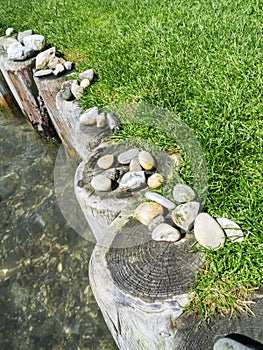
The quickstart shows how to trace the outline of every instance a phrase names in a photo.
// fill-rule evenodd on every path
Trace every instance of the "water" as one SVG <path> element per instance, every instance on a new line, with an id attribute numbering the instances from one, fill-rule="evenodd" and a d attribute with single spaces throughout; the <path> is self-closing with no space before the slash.
<path id="1" fill-rule="evenodd" d="M 106 326 L 90 289 L 88 277 L 88 263 L 94 246 L 77 234 L 67 223 L 59 209 L 53 187 L 53 172 L 58 146 L 40 139 L 21 114 L 0 109 L 0 269 L 0 346 L 1 350 L 58 349 L 113 350 L 117 349 Z"/>

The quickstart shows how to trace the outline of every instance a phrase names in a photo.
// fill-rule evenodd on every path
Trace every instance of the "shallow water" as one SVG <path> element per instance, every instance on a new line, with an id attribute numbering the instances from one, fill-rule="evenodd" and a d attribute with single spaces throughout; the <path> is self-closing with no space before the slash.
<path id="1" fill-rule="evenodd" d="M 63 349 L 73 349 L 112 350 L 117 349 L 106 326 L 90 289 L 88 277 L 88 264 L 93 245 L 75 232 L 67 223 L 59 209 L 53 187 L 53 174 L 58 145 L 41 140 L 21 114 L 0 110 L 0 268 L 0 348 L 4 350 Z"/>

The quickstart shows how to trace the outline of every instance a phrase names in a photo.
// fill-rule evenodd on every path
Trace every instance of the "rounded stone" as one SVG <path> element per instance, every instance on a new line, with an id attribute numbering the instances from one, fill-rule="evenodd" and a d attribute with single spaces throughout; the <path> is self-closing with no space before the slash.
<path id="1" fill-rule="evenodd" d="M 98 109 L 97 107 L 93 107 L 82 113 L 79 120 L 80 124 L 85 125 L 93 125 L 97 123 Z"/>
<path id="2" fill-rule="evenodd" d="M 164 217 L 161 215 L 156 216 L 153 220 L 152 220 L 148 226 L 148 230 L 151 231 L 153 231 L 157 226 L 165 221 Z"/>
<path id="3" fill-rule="evenodd" d="M 103 169 L 107 169 L 111 168 L 114 162 L 114 155 L 112 154 L 107 154 L 103 156 L 98 159 L 97 164 L 99 168 Z"/>
<path id="4" fill-rule="evenodd" d="M 90 84 L 90 83 L 89 79 L 84 79 L 80 82 L 80 86 L 84 88 L 84 89 L 87 88 Z"/>
<path id="5" fill-rule="evenodd" d="M 186 203 L 179 205 L 173 210 L 172 215 L 172 219 L 175 224 L 187 232 L 190 231 L 198 214 L 200 210 L 200 203 L 198 202 L 188 202 L 190 203 Z"/>
<path id="6" fill-rule="evenodd" d="M 64 64 L 65 69 L 68 71 L 72 70 L 73 68 L 73 62 L 69 61 L 65 61 Z"/>
<path id="7" fill-rule="evenodd" d="M 79 78 L 83 80 L 84 79 L 88 79 L 91 83 L 94 77 L 94 71 L 91 67 L 91 69 L 89 69 L 83 72 L 79 73 Z"/>
<path id="8" fill-rule="evenodd" d="M 21 61 L 25 59 L 26 59 L 25 50 L 25 48 L 20 42 L 16 41 L 14 42 L 8 46 L 7 51 L 8 59 L 16 61 Z"/>
<path id="9" fill-rule="evenodd" d="M 173 196 L 175 200 L 176 201 L 180 203 L 190 202 L 190 201 L 194 200 L 195 196 L 195 193 L 193 189 L 189 186 L 185 184 L 178 184 L 174 186 L 173 191 Z"/>
<path id="10" fill-rule="evenodd" d="M 31 30 L 26 30 L 22 32 L 19 32 L 18 35 L 18 41 L 22 43 L 23 43 L 23 40 L 26 36 L 34 34 L 33 33 L 33 31 Z"/>
<path id="11" fill-rule="evenodd" d="M 213 350 L 254 350 L 252 349 L 256 350 L 256 348 L 248 345 L 248 346 L 235 340 L 230 338 L 225 337 L 223 338 L 219 338 L 221 339 L 217 340 L 213 347 Z"/>
<path id="12" fill-rule="evenodd" d="M 37 34 L 31 34 L 33 35 L 28 35 L 24 37 L 23 41 L 24 45 L 35 51 L 40 51 L 44 49 L 46 44 L 45 36 Z"/>
<path id="13" fill-rule="evenodd" d="M 206 248 L 216 250 L 220 248 L 224 245 L 225 241 L 225 235 L 222 229 L 216 220 L 211 216 L 207 213 L 200 213 L 196 218 L 194 225 L 194 233 L 195 237 L 199 244 L 205 247 Z"/>
<path id="14" fill-rule="evenodd" d="M 163 215 L 163 209 L 161 205 L 155 202 L 147 202 L 140 204 L 136 209 L 134 213 L 136 218 L 140 222 L 144 225 L 148 226 L 155 217 L 159 215 Z"/>
<path id="15" fill-rule="evenodd" d="M 134 159 L 131 159 L 129 166 L 129 170 L 132 171 L 142 171 L 142 167 L 141 167 L 139 162 L 137 158 L 132 158 Z"/>
<path id="16" fill-rule="evenodd" d="M 140 151 L 138 155 L 138 159 L 141 166 L 146 170 L 151 170 L 156 166 L 154 157 L 148 152 L 146 151 Z"/>
<path id="17" fill-rule="evenodd" d="M 36 70 L 40 70 L 45 69 L 47 68 L 50 62 L 54 60 L 56 51 L 54 46 L 40 53 L 36 56 L 36 60 L 35 67 L 36 65 Z"/>
<path id="18" fill-rule="evenodd" d="M 149 187 L 149 188 L 154 189 L 155 189 L 159 188 L 162 184 L 164 180 L 162 175 L 158 173 L 155 173 L 149 177 L 147 183 Z"/>
<path id="19" fill-rule="evenodd" d="M 132 161 L 131 160 L 137 157 L 139 153 L 139 149 L 135 148 L 134 149 L 130 149 L 118 155 L 118 162 L 121 164 L 128 164 Z"/>
<path id="20" fill-rule="evenodd" d="M 65 70 L 65 68 L 63 64 L 61 63 L 57 63 L 59 64 L 56 64 L 55 70 L 53 72 L 54 75 L 57 76 L 61 75 Z"/>
<path id="21" fill-rule="evenodd" d="M 18 42 L 15 38 L 11 37 L 5 39 L 3 44 L 3 48 L 6 50 L 8 49 L 10 45 Z"/>
<path id="22" fill-rule="evenodd" d="M 121 189 L 128 190 L 135 190 L 141 188 L 145 183 L 145 175 L 143 171 L 140 171 L 136 172 L 128 172 L 123 175 L 120 181 L 119 186 Z"/>
<path id="23" fill-rule="evenodd" d="M 78 82 L 76 82 L 72 84 L 71 87 L 71 91 L 73 95 L 77 100 L 81 98 L 83 94 L 84 90 L 81 86 L 79 86 Z"/>
<path id="24" fill-rule="evenodd" d="M 171 201 L 163 196 L 159 194 L 154 192 L 149 192 L 149 191 L 145 193 L 145 197 L 150 200 L 153 201 L 154 201 L 160 204 L 164 207 L 171 210 L 175 209 L 176 205 Z"/>
<path id="25" fill-rule="evenodd" d="M 8 28 L 7 28 L 5 32 L 5 34 L 6 36 L 10 36 L 15 32 L 14 28 L 10 28 L 12 27 Z"/>
<path id="26" fill-rule="evenodd" d="M 229 219 L 225 218 L 216 218 L 216 220 L 224 231 L 226 235 L 231 241 L 236 242 L 240 242 L 244 241 L 244 236 L 240 226 L 233 221 Z"/>
<path id="27" fill-rule="evenodd" d="M 161 223 L 153 230 L 152 235 L 152 239 L 156 241 L 162 241 L 175 242 L 179 240 L 181 236 L 180 232 L 175 228 L 165 223 Z"/>
<path id="28" fill-rule="evenodd" d="M 107 192 L 111 190 L 111 184 L 112 184 L 110 179 L 104 175 L 101 174 L 99 175 L 94 176 L 92 180 L 91 181 L 91 185 L 94 189 L 94 190 L 103 192 Z"/>
<path id="29" fill-rule="evenodd" d="M 98 113 L 96 120 L 97 126 L 98 128 L 102 128 L 106 126 L 107 122 L 107 121 L 106 117 L 104 113 L 100 113 L 99 115 Z"/>

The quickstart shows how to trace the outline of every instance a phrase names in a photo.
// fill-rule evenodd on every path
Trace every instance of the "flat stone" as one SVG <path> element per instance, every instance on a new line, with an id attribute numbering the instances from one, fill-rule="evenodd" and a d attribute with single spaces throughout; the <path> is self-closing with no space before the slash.
<path id="1" fill-rule="evenodd" d="M 233 221 L 229 219 L 225 218 L 216 218 L 216 220 L 224 231 L 226 235 L 231 241 L 236 242 L 240 242 L 244 241 L 244 235 L 239 225 L 237 224 Z"/>
<path id="2" fill-rule="evenodd" d="M 73 66 L 73 62 L 69 61 L 65 61 L 64 64 L 65 69 L 68 71 L 72 70 L 74 65 Z"/>
<path id="3" fill-rule="evenodd" d="M 156 216 L 163 215 L 163 209 L 161 205 L 157 203 L 153 202 L 147 202 L 140 204 L 136 209 L 134 213 L 134 214 L 138 221 L 139 221 L 144 225 L 148 226 L 151 222 Z"/>
<path id="4" fill-rule="evenodd" d="M 8 46 L 7 51 L 8 59 L 17 61 L 24 60 L 26 56 L 25 57 L 24 49 L 23 45 L 19 42 L 17 41 L 12 43 Z"/>
<path id="5" fill-rule="evenodd" d="M 46 45 L 46 41 L 44 36 L 43 35 L 35 34 L 31 34 L 33 35 L 28 35 L 24 37 L 23 42 L 25 46 L 35 51 L 40 51 L 44 49 Z"/>
<path id="6" fill-rule="evenodd" d="M 55 47 L 52 47 L 40 53 L 36 56 L 36 70 L 40 70 L 48 68 L 48 64 L 55 58 L 55 51 L 56 53 Z"/>
<path id="7" fill-rule="evenodd" d="M 225 337 L 220 339 L 214 344 L 213 349 L 214 350 L 254 350 L 252 349 L 256 350 L 256 348 L 255 347 L 247 346 L 241 343 L 229 338 Z"/>
<path id="8" fill-rule="evenodd" d="M 185 184 L 178 184 L 174 186 L 173 191 L 173 196 L 175 200 L 176 201 L 180 203 L 190 202 L 190 201 L 194 200 L 194 199 L 196 195 L 193 189 L 189 186 Z"/>
<path id="9" fill-rule="evenodd" d="M 205 247 L 206 248 L 215 250 L 220 248 L 224 245 L 225 239 L 225 235 L 222 229 L 218 223 L 213 217 L 206 213 L 200 213 L 197 217 L 194 224 L 194 231 L 195 237 L 199 244 Z"/>
<path id="10" fill-rule="evenodd" d="M 83 72 L 79 73 L 79 78 L 83 80 L 84 79 L 88 79 L 91 83 L 94 77 L 94 71 L 91 67 L 91 69 L 89 69 Z"/>
<path id="11" fill-rule="evenodd" d="M 112 154 L 108 154 L 106 155 L 105 155 L 99 158 L 97 162 L 98 167 L 102 169 L 108 169 L 112 167 L 114 162 L 114 155 Z"/>
<path id="12" fill-rule="evenodd" d="M 162 184 L 164 180 L 162 175 L 158 173 L 155 173 L 149 177 L 147 183 L 147 184 L 151 189 L 155 189 L 159 188 Z"/>
<path id="13" fill-rule="evenodd" d="M 93 107 L 87 110 L 83 113 L 81 115 L 79 120 L 80 124 L 85 125 L 93 125 L 97 123 L 97 117 L 99 113 L 98 109 L 97 107 Z"/>
<path id="14" fill-rule="evenodd" d="M 34 34 L 33 33 L 33 31 L 31 30 L 24 30 L 26 31 L 19 32 L 18 35 L 18 41 L 22 43 L 23 43 L 23 40 L 26 36 Z"/>
<path id="15" fill-rule="evenodd" d="M 99 128 L 103 128 L 107 125 L 107 121 L 106 117 L 104 113 L 101 113 L 97 115 L 96 119 L 97 127 Z"/>
<path id="16" fill-rule="evenodd" d="M 149 231 L 153 231 L 158 225 L 164 222 L 165 222 L 165 220 L 164 216 L 160 215 L 159 215 L 154 218 L 153 219 L 148 226 Z"/>
<path id="17" fill-rule="evenodd" d="M 84 90 L 78 83 L 79 82 L 76 82 L 72 84 L 71 87 L 71 91 L 73 95 L 77 100 L 81 98 L 83 94 Z"/>
<path id="18" fill-rule="evenodd" d="M 179 205 L 173 210 L 172 215 L 172 219 L 175 224 L 182 229 L 187 232 L 190 231 L 198 214 L 200 210 L 200 203 L 198 202 L 190 202 L 183 204 Z"/>
<path id="19" fill-rule="evenodd" d="M 140 151 L 138 155 L 138 159 L 141 166 L 146 170 L 151 170 L 156 166 L 154 157 L 148 152 L 146 151 Z"/>
<path id="20" fill-rule="evenodd" d="M 104 175 L 100 174 L 101 175 L 96 175 L 91 181 L 91 185 L 94 189 L 94 190 L 103 192 L 107 192 L 111 190 L 111 185 L 112 183 L 110 179 Z"/>
<path id="21" fill-rule="evenodd" d="M 63 64 L 62 63 L 58 63 L 56 66 L 54 71 L 53 72 L 54 75 L 57 76 L 61 75 L 65 70 L 65 68 Z"/>
<path id="22" fill-rule="evenodd" d="M 134 171 L 142 171 L 142 168 L 137 158 L 132 158 L 134 159 L 131 159 L 129 166 L 129 171 L 133 172 Z"/>
<path id="23" fill-rule="evenodd" d="M 5 34 L 6 36 L 10 36 L 15 32 L 14 28 L 9 27 L 9 28 L 6 29 Z"/>
<path id="24" fill-rule="evenodd" d="M 128 164 L 130 163 L 132 159 L 137 157 L 139 153 L 139 149 L 135 148 L 133 149 L 129 149 L 129 150 L 122 153 L 118 155 L 118 162 L 121 164 Z"/>
<path id="25" fill-rule="evenodd" d="M 165 241 L 174 242 L 179 240 L 181 236 L 180 232 L 175 228 L 165 223 L 161 223 L 153 230 L 152 235 L 152 239 L 156 241 Z"/>
<path id="26" fill-rule="evenodd" d="M 145 197 L 160 204 L 164 207 L 171 210 L 175 209 L 176 205 L 171 201 L 163 196 L 159 194 L 154 192 L 149 192 L 149 191 L 145 193 Z"/>
<path id="27" fill-rule="evenodd" d="M 136 172 L 128 172 L 124 174 L 120 181 L 119 186 L 121 189 L 130 190 L 135 190 L 141 188 L 145 183 L 145 175 L 143 171 L 140 171 Z"/>
<path id="28" fill-rule="evenodd" d="M 60 60 L 60 58 L 56 56 L 55 57 L 51 57 L 53 58 L 48 62 L 48 66 L 46 66 L 50 69 L 55 70 L 57 65 L 61 63 Z"/>
<path id="29" fill-rule="evenodd" d="M 80 82 L 80 86 L 84 88 L 85 89 L 86 88 L 91 84 L 89 80 L 88 79 L 84 79 Z"/>
<path id="30" fill-rule="evenodd" d="M 50 69 L 46 69 L 42 70 L 39 70 L 34 73 L 35 78 L 36 77 L 40 77 L 47 76 L 53 74 L 53 71 Z"/>
<path id="31" fill-rule="evenodd" d="M 11 37 L 7 38 L 4 38 L 2 42 L 1 43 L 1 47 L 2 45 L 4 49 L 7 50 L 11 44 L 17 43 L 18 42 L 15 38 Z"/>

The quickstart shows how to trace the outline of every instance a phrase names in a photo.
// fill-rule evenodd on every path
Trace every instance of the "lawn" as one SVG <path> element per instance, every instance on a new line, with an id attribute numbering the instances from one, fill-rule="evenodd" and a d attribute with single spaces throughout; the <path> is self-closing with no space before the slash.
<path id="1" fill-rule="evenodd" d="M 210 1 L 128 0 L 48 0 L 44 1 L 30 0 L 0 0 L 0 31 L 4 34 L 5 29 L 10 26 L 19 30 L 32 29 L 36 32 L 45 35 L 48 41 L 75 63 L 78 71 L 93 67 L 97 75 L 96 80 L 81 101 L 84 107 L 97 106 L 102 107 L 113 104 L 141 101 L 166 108 L 182 119 L 192 130 L 201 145 L 207 161 L 209 181 L 209 192 L 204 207 L 211 215 L 233 219 L 241 226 L 247 238 L 242 244 L 226 244 L 221 250 L 214 252 L 206 251 L 206 261 L 193 286 L 194 296 L 190 310 L 199 311 L 203 317 L 208 317 L 219 311 L 227 315 L 247 309 L 246 300 L 253 289 L 262 285 L 263 272 L 262 191 L 262 165 L 263 63 L 263 2 L 256 0 Z"/>

